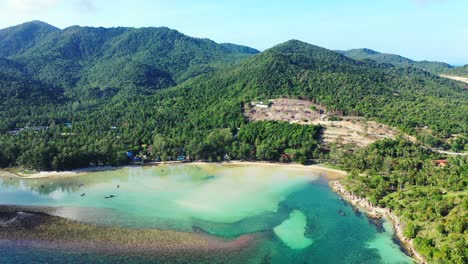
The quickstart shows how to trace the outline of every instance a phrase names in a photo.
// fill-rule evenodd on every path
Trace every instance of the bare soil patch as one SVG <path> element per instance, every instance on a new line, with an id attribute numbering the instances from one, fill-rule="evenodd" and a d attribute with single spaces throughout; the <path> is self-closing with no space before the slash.
<path id="1" fill-rule="evenodd" d="M 468 78 L 464 77 L 449 75 L 439 75 L 442 77 L 447 78 L 468 84 Z M 465 87 L 468 89 L 468 86 Z"/>
<path id="2" fill-rule="evenodd" d="M 250 103 L 245 106 L 244 115 L 251 121 L 281 121 L 309 125 L 321 125 L 325 127 L 323 138 L 323 144 L 330 144 L 334 143 L 345 144 L 353 144 L 359 147 L 366 146 L 376 141 L 386 138 L 395 138 L 399 133 L 397 130 L 376 122 L 367 120 L 365 118 L 357 116 L 339 116 L 340 121 L 332 121 L 336 113 L 328 111 L 324 106 L 318 105 L 306 100 L 280 98 L 270 100 L 267 108 L 265 104 Z"/>

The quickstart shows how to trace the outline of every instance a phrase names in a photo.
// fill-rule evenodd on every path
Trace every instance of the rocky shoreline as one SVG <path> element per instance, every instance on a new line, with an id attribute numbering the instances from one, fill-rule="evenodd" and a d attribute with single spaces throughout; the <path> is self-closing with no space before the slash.
<path id="1" fill-rule="evenodd" d="M 333 191 L 340 195 L 342 198 L 354 206 L 362 210 L 367 216 L 371 218 L 378 219 L 385 218 L 391 221 L 392 224 L 395 231 L 395 234 L 401 244 L 404 248 L 414 259 L 417 263 L 424 264 L 428 263 L 425 259 L 420 253 L 415 250 L 412 240 L 405 237 L 404 234 L 404 230 L 405 224 L 401 222 L 397 216 L 387 208 L 383 208 L 372 205 L 367 199 L 359 197 L 349 192 L 345 187 L 340 180 L 335 181 L 330 181 L 329 184 Z"/>

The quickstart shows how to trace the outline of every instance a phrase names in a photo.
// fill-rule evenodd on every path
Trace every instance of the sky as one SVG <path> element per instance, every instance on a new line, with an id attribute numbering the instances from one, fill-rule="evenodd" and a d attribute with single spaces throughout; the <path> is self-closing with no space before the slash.
<path id="1" fill-rule="evenodd" d="M 40 20 L 63 29 L 71 25 L 112 27 L 121 26 L 137 27 L 164 26 L 175 29 L 189 36 L 208 38 L 220 43 L 227 42 L 246 45 L 263 50 L 291 39 L 297 39 L 330 49 L 370 48 L 381 52 L 397 54 L 417 60 L 429 60 L 442 61 L 457 65 L 468 64 L 468 0 L 281 0 L 239 0 L 233 1 L 216 0 L 0 0 L 0 29 L 33 20 Z"/>

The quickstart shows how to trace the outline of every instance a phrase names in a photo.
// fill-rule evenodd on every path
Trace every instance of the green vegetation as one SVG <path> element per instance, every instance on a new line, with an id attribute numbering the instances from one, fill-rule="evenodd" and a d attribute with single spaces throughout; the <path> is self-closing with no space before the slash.
<path id="1" fill-rule="evenodd" d="M 461 76 L 468 77 L 468 65 L 464 65 L 464 66 L 454 68 L 452 71 L 451 71 L 447 73 L 452 74 L 456 76 Z"/>
<path id="2" fill-rule="evenodd" d="M 337 116 L 330 116 L 328 119 L 328 121 L 342 121 L 343 119 L 341 117 Z"/>
<path id="3" fill-rule="evenodd" d="M 446 63 L 433 61 L 415 61 L 398 55 L 381 53 L 370 49 L 351 49 L 353 50 L 341 51 L 336 51 L 346 56 L 356 60 L 368 60 L 377 62 L 383 64 L 389 64 L 400 67 L 411 67 L 427 71 L 437 75 L 444 74 L 454 75 L 457 76 L 468 77 L 468 66 L 458 67 L 450 65 Z"/>
<path id="4" fill-rule="evenodd" d="M 314 151 L 318 151 L 317 146 L 319 142 L 319 138 L 321 133 L 321 126 L 310 126 L 286 123 L 266 122 L 255 122 L 241 127 L 238 136 L 241 142 L 240 149 L 242 149 L 242 144 L 246 144 L 253 149 L 250 153 L 255 153 L 255 157 L 260 160 L 285 161 L 292 160 L 299 163 L 305 164 L 307 160 L 313 157 Z M 244 156 L 239 158 L 245 158 L 253 154 L 243 152 Z"/>
<path id="5" fill-rule="evenodd" d="M 80 89 L 80 90 L 97 87 L 103 89 L 108 86 L 120 89 L 127 88 L 128 82 L 133 80 L 133 85 L 140 86 L 139 82 L 146 84 L 156 76 L 162 75 L 178 82 L 183 81 L 203 73 L 209 72 L 226 64 L 235 62 L 252 54 L 249 49 L 245 54 L 243 49 L 229 49 L 210 40 L 193 38 L 183 35 L 177 31 L 166 28 L 108 28 L 95 28 L 74 26 L 48 35 L 39 44 L 32 47 L 23 53 L 8 57 L 21 63 L 33 77 L 73 90 Z M 106 82 L 111 79 L 111 83 Z"/>
<path id="6" fill-rule="evenodd" d="M 260 133 L 254 140 L 240 137 L 242 130 L 250 127 L 242 114 L 244 103 L 260 99 L 285 97 L 310 99 L 338 113 L 361 115 L 399 128 L 408 133 L 416 134 L 418 127 L 428 126 L 433 131 L 431 136 L 439 141 L 455 133 L 466 134 L 468 105 L 468 93 L 459 83 L 444 79 L 416 69 L 387 67 L 355 61 L 332 51 L 293 40 L 253 56 L 249 53 L 242 55 L 248 58 L 238 62 L 239 54 L 232 52 L 246 49 L 229 45 L 230 49 L 208 40 L 194 39 L 167 28 L 114 28 L 110 29 L 72 27 L 52 34 L 24 53 L 3 60 L 5 76 L 0 79 L 1 114 L 0 131 L 4 133 L 19 128 L 31 127 L 33 131 L 23 132 L 16 136 L 2 135 L 2 143 L 10 147 L 0 149 L 1 166 L 17 165 L 38 169 L 69 169 L 91 164 L 120 164 L 128 162 L 124 155 L 128 151 L 149 158 L 173 158 L 182 155 L 195 159 L 220 160 L 227 154 L 232 158 L 241 158 L 268 160 L 293 160 L 301 162 L 318 155 L 316 150 L 317 136 L 303 136 L 294 143 L 284 141 L 285 136 L 271 139 Z M 183 82 L 195 73 L 190 69 L 202 69 L 205 65 L 218 65 L 207 72 Z M 148 146 L 164 141 L 161 147 L 148 150 Z M 35 131 L 36 126 L 49 126 L 47 130 Z M 50 154 L 43 160 L 36 158 L 46 152 Z M 456 141 L 455 148 L 459 149 L 465 142 Z M 288 126 L 286 131 L 296 130 Z"/>
<path id="7" fill-rule="evenodd" d="M 261 52 L 257 50 L 250 47 L 240 45 L 229 43 L 222 43 L 221 45 L 226 48 L 232 51 L 233 52 L 241 54 L 252 54 L 252 55 L 260 53 Z"/>
<path id="8" fill-rule="evenodd" d="M 456 157 L 444 159 L 439 155 L 406 141 L 401 140 L 385 140 L 377 142 L 364 149 L 359 150 L 352 154 L 344 156 L 342 162 L 345 169 L 351 171 L 351 175 L 345 182 L 349 189 L 361 197 L 365 197 L 374 204 L 392 209 L 406 225 L 404 235 L 414 239 L 416 249 L 421 253 L 432 263 L 467 263 L 467 213 L 468 197 L 466 192 L 468 184 L 468 159 L 464 157 Z"/>
<path id="9" fill-rule="evenodd" d="M 30 48 L 37 44 L 43 39 L 47 37 L 48 35 L 59 31 L 59 29 L 40 21 L 34 21 L 26 23 L 20 25 L 0 30 L 0 57 L 5 57 L 23 53 Z"/>
<path id="10" fill-rule="evenodd" d="M 89 134 L 85 129 L 75 128 L 72 135 L 68 127 L 55 125 L 46 130 L 40 131 L 31 130 L 23 132 L 18 136 L 10 137 L 6 136 L 0 137 L 0 167 L 19 165 L 25 168 L 41 170 L 61 170 L 86 167 L 91 164 L 100 165 L 117 165 L 129 163 L 126 152 L 131 150 L 136 154 L 144 155 L 147 159 L 176 160 L 178 156 L 184 156 L 192 160 L 199 160 L 220 161 L 226 158 L 233 159 L 239 159 L 281 161 L 288 161 L 293 160 L 304 164 L 316 152 L 322 127 L 312 126 L 293 125 L 288 123 L 266 122 L 258 122 L 241 126 L 238 134 L 233 134 L 229 128 L 222 129 L 200 130 L 180 134 L 173 130 L 168 130 L 175 135 L 170 135 L 157 133 L 149 136 L 153 141 L 150 149 L 143 146 L 140 141 L 131 141 L 131 134 L 126 139 L 121 133 L 121 129 L 110 129 L 106 131 Z M 288 153 L 287 158 L 281 157 L 282 153 Z M 125 143 L 127 140 L 132 143 Z"/>
<path id="11" fill-rule="evenodd" d="M 433 75 L 446 70 L 464 71 L 462 67 L 453 69 L 440 63 L 414 62 L 404 58 L 364 51 L 369 57 L 355 60 L 329 50 L 294 40 L 276 46 L 262 53 L 250 48 L 231 44 L 218 44 L 209 40 L 192 38 L 167 28 L 105 28 L 73 27 L 60 30 L 39 22 L 33 22 L 0 31 L 0 109 L 0 167 L 18 166 L 38 170 L 62 170 L 97 165 L 113 165 L 126 164 L 134 158 L 146 160 L 174 160 L 180 158 L 215 161 L 226 159 L 240 159 L 306 162 L 311 159 L 322 159 L 327 155 L 318 147 L 322 128 L 318 126 L 306 126 L 277 122 L 248 122 L 243 115 L 243 107 L 249 102 L 285 97 L 307 99 L 337 114 L 330 119 L 339 120 L 341 114 L 357 115 L 389 125 L 416 136 L 425 146 L 451 148 L 455 151 L 467 150 L 468 106 L 468 93 L 464 84 Z M 426 148 L 400 140 L 384 140 L 361 150 L 342 153 L 335 147 L 330 150 L 329 161 L 354 172 L 348 182 L 352 190 L 376 204 L 392 208 L 407 224 L 406 235 L 415 238 L 416 247 L 433 262 L 464 263 L 466 256 L 467 163 L 465 158 L 450 158 L 446 167 L 435 166 L 433 161 L 442 158 Z M 371 60 L 378 55 L 381 61 Z"/>

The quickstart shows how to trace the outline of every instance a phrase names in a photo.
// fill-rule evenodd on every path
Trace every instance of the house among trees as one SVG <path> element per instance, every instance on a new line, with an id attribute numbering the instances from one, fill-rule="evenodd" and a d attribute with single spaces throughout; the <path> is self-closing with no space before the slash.
<path id="1" fill-rule="evenodd" d="M 449 162 L 445 159 L 439 159 L 441 160 L 437 160 L 435 161 L 435 165 L 439 167 L 446 167 L 448 163 Z"/>
<path id="2" fill-rule="evenodd" d="M 40 131 L 49 129 L 49 127 L 47 126 L 36 126 L 30 127 L 28 126 L 26 127 L 13 130 L 7 132 L 7 134 L 12 135 L 19 135 L 21 132 L 26 131 Z"/>
<path id="3" fill-rule="evenodd" d="M 20 134 L 21 130 L 20 129 L 16 129 L 14 130 L 8 131 L 7 134 L 15 136 Z"/>
<path id="4" fill-rule="evenodd" d="M 50 128 L 47 126 L 35 126 L 33 127 L 27 127 L 24 129 L 30 129 L 35 131 L 46 130 Z"/>
<path id="5" fill-rule="evenodd" d="M 271 106 L 271 102 L 267 103 L 269 104 L 264 104 L 264 102 L 262 101 L 260 102 L 252 102 L 252 106 L 253 105 L 256 107 L 263 108 L 267 108 Z"/>

